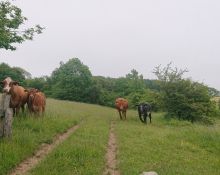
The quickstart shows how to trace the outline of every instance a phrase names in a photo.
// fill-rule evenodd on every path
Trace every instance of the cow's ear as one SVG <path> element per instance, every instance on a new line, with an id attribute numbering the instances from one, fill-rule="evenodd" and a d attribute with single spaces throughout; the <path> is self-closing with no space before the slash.
<path id="1" fill-rule="evenodd" d="M 20 84 L 16 81 L 13 81 L 9 83 L 9 86 L 15 85 L 19 85 Z"/>

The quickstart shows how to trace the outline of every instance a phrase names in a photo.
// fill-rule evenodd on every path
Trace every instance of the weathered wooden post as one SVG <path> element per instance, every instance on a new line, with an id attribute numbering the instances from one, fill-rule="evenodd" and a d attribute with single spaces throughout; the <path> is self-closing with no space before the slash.
<path id="1" fill-rule="evenodd" d="M 13 116 L 13 112 L 12 108 L 9 107 L 9 104 L 11 96 L 5 93 L 3 93 L 1 97 L 0 95 L 0 137 L 10 137 L 12 134 L 12 126 Z"/>

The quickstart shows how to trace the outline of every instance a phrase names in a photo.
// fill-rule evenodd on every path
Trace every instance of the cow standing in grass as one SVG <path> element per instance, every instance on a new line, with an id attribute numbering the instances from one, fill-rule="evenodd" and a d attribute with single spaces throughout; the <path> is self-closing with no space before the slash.
<path id="1" fill-rule="evenodd" d="M 140 122 L 147 123 L 147 117 L 149 117 L 150 121 L 151 124 L 151 105 L 147 103 L 142 103 L 137 105 L 136 104 L 138 111 L 139 119 L 142 121 Z"/>
<path id="2" fill-rule="evenodd" d="M 40 115 L 44 113 L 45 111 L 46 102 L 46 98 L 44 94 L 45 93 L 43 93 L 37 89 L 28 89 L 30 90 L 26 90 L 28 94 L 28 108 L 30 113 L 38 114 Z"/>
<path id="3" fill-rule="evenodd" d="M 19 83 L 15 81 L 14 81 L 9 77 L 6 78 L 6 79 L 2 81 L 3 87 L 3 93 L 7 93 L 7 94 L 11 95 L 9 106 L 9 107 L 13 109 L 14 114 L 18 114 L 20 110 L 21 107 L 23 112 L 24 112 L 24 107 L 27 102 L 28 95 L 24 88 L 21 86 L 19 86 Z"/>
<path id="4" fill-rule="evenodd" d="M 126 121 L 126 112 L 128 108 L 128 101 L 126 99 L 122 98 L 117 98 L 115 102 L 115 106 L 119 113 L 120 118 L 121 120 L 125 119 Z"/>

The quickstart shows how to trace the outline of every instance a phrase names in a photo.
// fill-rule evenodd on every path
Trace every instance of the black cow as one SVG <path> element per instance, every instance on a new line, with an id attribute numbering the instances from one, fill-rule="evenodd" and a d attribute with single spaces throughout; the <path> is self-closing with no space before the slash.
<path id="1" fill-rule="evenodd" d="M 137 105 L 136 105 L 138 110 L 138 114 L 141 121 L 141 122 L 146 123 L 147 123 L 147 116 L 149 116 L 150 120 L 150 124 L 151 122 L 151 105 L 147 103 L 142 103 Z"/>

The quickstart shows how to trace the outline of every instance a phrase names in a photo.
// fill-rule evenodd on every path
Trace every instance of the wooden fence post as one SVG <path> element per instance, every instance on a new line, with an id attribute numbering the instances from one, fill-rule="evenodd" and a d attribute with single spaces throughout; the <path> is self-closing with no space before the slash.
<path id="1" fill-rule="evenodd" d="M 7 94 L 3 93 L 1 97 L 0 98 L 0 137 L 10 137 L 12 134 L 12 126 L 13 116 L 13 112 L 12 108 L 9 108 L 9 104 L 11 96 Z"/>

